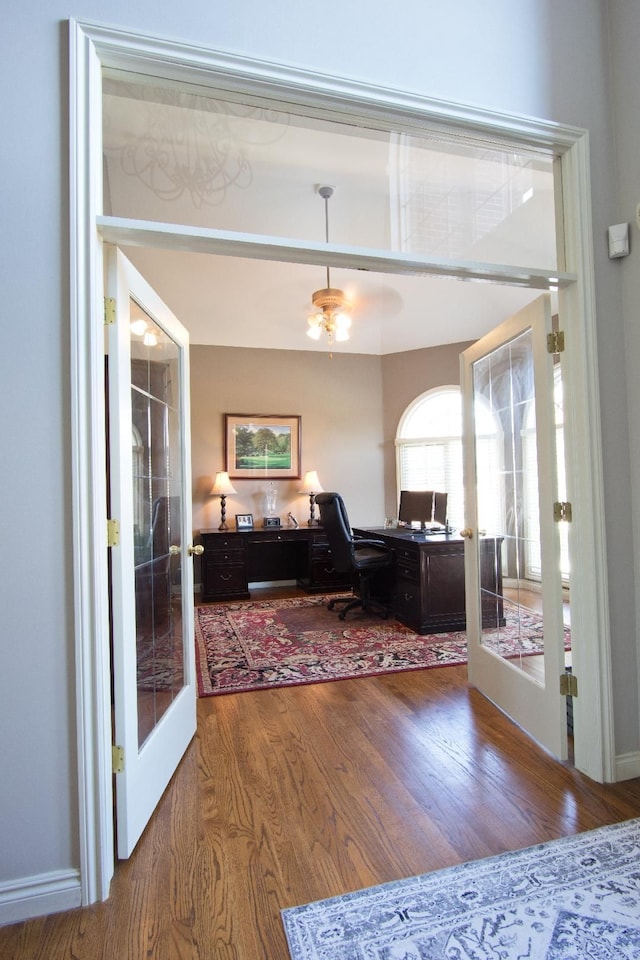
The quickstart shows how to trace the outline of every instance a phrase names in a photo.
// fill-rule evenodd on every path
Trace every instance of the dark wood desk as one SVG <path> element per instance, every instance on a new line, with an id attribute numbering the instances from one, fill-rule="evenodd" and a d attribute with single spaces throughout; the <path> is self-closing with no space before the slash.
<path id="1" fill-rule="evenodd" d="M 387 599 L 396 618 L 420 634 L 460 631 L 466 629 L 465 600 L 464 541 L 459 535 L 425 534 L 410 529 L 354 528 L 353 536 L 383 540 L 395 556 L 395 561 L 387 587 Z M 501 556 L 502 538 L 484 538 L 481 543 L 482 626 L 504 625 Z"/>
<path id="2" fill-rule="evenodd" d="M 250 598 L 249 584 L 258 582 L 293 581 L 310 593 L 351 588 L 351 578 L 334 570 L 326 536 L 321 526 L 301 526 L 297 528 L 261 528 L 250 531 L 235 531 L 201 530 L 199 538 L 204 550 L 201 560 L 202 599 L 207 602 Z"/>

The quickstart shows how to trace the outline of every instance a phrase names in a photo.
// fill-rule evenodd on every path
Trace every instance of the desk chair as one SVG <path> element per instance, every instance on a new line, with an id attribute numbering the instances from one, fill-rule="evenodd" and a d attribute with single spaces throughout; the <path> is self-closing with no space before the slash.
<path id="1" fill-rule="evenodd" d="M 344 620 L 349 610 L 359 606 L 364 610 L 374 610 L 386 618 L 389 610 L 382 603 L 371 596 L 371 580 L 377 572 L 390 566 L 394 558 L 382 540 L 358 539 L 353 537 L 344 503 L 340 495 L 334 492 L 322 492 L 315 497 L 320 511 L 320 521 L 326 533 L 332 557 L 332 564 L 338 573 L 351 573 L 353 577 L 353 586 L 357 596 L 353 598 L 333 598 L 328 605 L 328 609 L 333 610 L 338 603 L 346 604 L 339 614 L 339 618 Z"/>

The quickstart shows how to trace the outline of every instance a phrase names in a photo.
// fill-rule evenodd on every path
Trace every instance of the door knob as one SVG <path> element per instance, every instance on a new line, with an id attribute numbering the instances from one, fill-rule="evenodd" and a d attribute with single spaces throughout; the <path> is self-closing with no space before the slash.
<path id="1" fill-rule="evenodd" d="M 473 529 L 471 528 L 465 528 L 460 531 L 460 536 L 464 538 L 472 539 L 473 537 Z"/>
<path id="2" fill-rule="evenodd" d="M 169 553 L 171 556 L 178 555 L 180 554 L 181 550 L 180 546 L 176 545 L 170 545 L 169 549 Z"/>
<path id="3" fill-rule="evenodd" d="M 190 556 L 201 556 L 204 552 L 204 547 L 201 545 L 190 546 L 188 548 L 188 552 Z"/>

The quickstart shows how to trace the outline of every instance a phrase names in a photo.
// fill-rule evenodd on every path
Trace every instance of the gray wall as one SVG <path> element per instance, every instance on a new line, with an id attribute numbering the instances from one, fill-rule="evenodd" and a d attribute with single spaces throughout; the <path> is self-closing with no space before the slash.
<path id="1" fill-rule="evenodd" d="M 326 0 L 321 11 L 298 0 L 225 0 L 178 5 L 112 0 L 108 8 L 99 0 L 27 0 L 7 7 L 0 37 L 2 213 L 0 252 L 4 347 L 2 355 L 5 552 L 1 595 L 3 667 L 0 676 L 3 776 L 0 788 L 0 883 L 26 883 L 28 879 L 78 866 L 79 834 L 76 779 L 72 588 L 69 338 L 67 18 L 69 14 L 251 56 L 470 104 L 582 126 L 590 129 L 601 396 L 614 676 L 616 680 L 615 735 L 617 753 L 638 751 L 638 685 L 634 588 L 640 510 L 640 452 L 634 418 L 640 395 L 635 374 L 640 360 L 640 278 L 637 230 L 631 257 L 623 263 L 607 260 L 606 226 L 631 218 L 638 198 L 638 118 L 640 5 L 634 0 L 498 0 L 453 0 L 401 0 L 392 9 L 382 0 L 349 3 Z"/>

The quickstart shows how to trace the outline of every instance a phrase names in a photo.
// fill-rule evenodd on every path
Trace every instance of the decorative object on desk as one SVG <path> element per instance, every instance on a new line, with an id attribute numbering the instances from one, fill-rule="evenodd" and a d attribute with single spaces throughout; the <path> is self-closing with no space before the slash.
<path id="1" fill-rule="evenodd" d="M 331 287 L 330 268 L 327 264 L 326 269 L 326 287 L 316 291 L 312 294 L 312 305 L 317 310 L 308 317 L 308 324 L 307 335 L 314 340 L 319 340 L 323 331 L 328 335 L 329 349 L 329 357 L 332 358 L 332 352 L 333 340 L 340 341 L 345 341 L 349 339 L 349 329 L 351 325 L 351 319 L 350 314 L 352 307 L 346 295 L 342 290 Z M 334 191 L 334 187 L 321 185 L 317 187 L 318 194 L 323 198 L 325 205 L 325 240 L 329 243 L 329 226 L 328 203 Z"/>
<path id="2" fill-rule="evenodd" d="M 265 503 L 266 507 L 265 516 L 270 517 L 274 515 L 276 511 L 277 497 L 277 490 L 273 482 L 268 482 L 265 494 Z"/>
<path id="3" fill-rule="evenodd" d="M 308 526 L 314 526 L 319 524 L 315 517 L 315 496 L 319 493 L 324 492 L 322 487 L 318 478 L 317 472 L 314 470 L 305 473 L 303 483 L 299 493 L 304 494 L 308 494 L 310 499 L 310 517 L 308 521 Z"/>
<path id="4" fill-rule="evenodd" d="M 504 960 L 571 960 L 577 958 L 629 960 L 640 956 L 640 888 L 638 884 L 638 850 L 640 846 L 640 819 L 633 819 L 485 859 L 466 863 L 281 911 L 292 960 L 351 960 L 355 957 L 416 958 L 435 960 L 500 957 Z"/>
<path id="5" fill-rule="evenodd" d="M 420 636 L 395 620 L 382 621 L 376 616 L 356 609 L 344 623 L 325 608 L 334 595 L 315 595 L 311 597 L 196 606 L 195 617 L 196 652 L 199 697 L 292 685 L 296 685 L 463 664 L 467 663 L 467 640 L 465 631 Z M 528 654 L 542 653 L 542 619 L 532 613 L 526 634 Z M 509 644 L 515 656 L 522 648 L 522 625 L 501 630 L 504 651 Z"/>
<path id="6" fill-rule="evenodd" d="M 264 528 L 281 528 L 281 521 L 279 517 L 264 517 Z"/>
<path id="7" fill-rule="evenodd" d="M 225 461 L 228 474 L 233 478 L 257 479 L 264 478 L 270 479 L 297 478 L 301 477 L 301 416 L 295 415 L 225 414 Z"/>
<path id="8" fill-rule="evenodd" d="M 235 517 L 236 525 L 236 529 L 240 531 L 243 530 L 252 530 L 254 526 L 253 514 L 236 514 Z"/>
<path id="9" fill-rule="evenodd" d="M 290 526 L 296 529 L 300 526 L 297 520 L 290 511 L 289 513 L 288 511 L 287 518 Z"/>
<path id="10" fill-rule="evenodd" d="M 227 472 L 221 472 L 216 473 L 214 485 L 211 491 L 211 496 L 220 496 L 221 504 L 221 522 L 218 529 L 223 531 L 228 529 L 226 522 L 226 496 L 237 493 L 231 482 Z"/>

